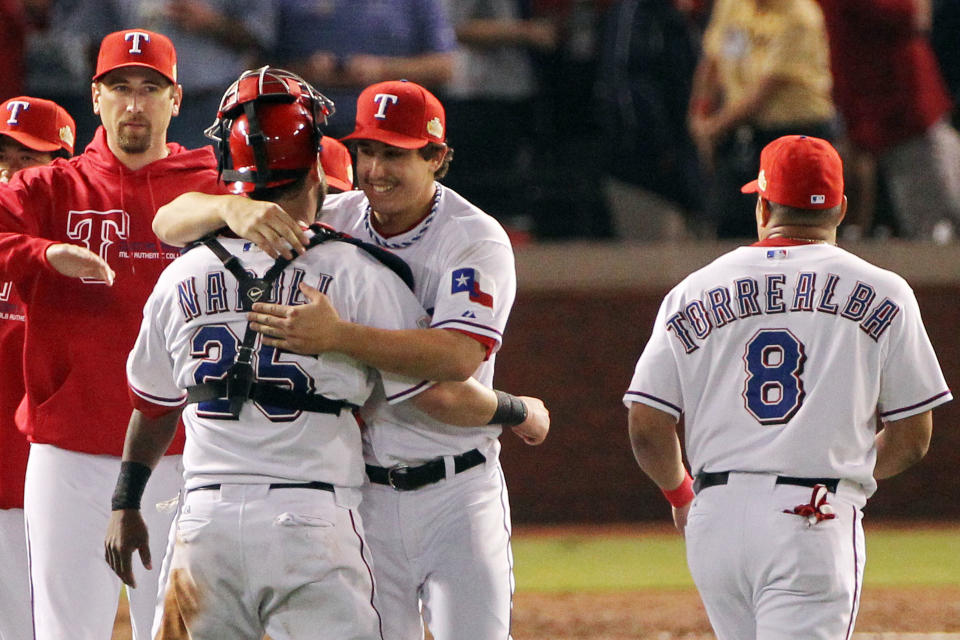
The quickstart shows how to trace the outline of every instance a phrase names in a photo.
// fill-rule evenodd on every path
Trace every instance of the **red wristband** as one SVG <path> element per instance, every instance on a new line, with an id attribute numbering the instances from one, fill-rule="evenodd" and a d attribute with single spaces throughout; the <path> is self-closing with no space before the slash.
<path id="1" fill-rule="evenodd" d="M 692 488 L 693 479 L 687 472 L 684 479 L 678 487 L 672 490 L 662 490 L 663 494 L 673 507 L 678 508 L 685 506 L 692 501 L 695 495 Z"/>

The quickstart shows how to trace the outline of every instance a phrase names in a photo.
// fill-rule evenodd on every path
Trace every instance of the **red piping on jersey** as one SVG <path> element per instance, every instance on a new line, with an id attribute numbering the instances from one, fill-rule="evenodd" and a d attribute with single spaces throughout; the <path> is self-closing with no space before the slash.
<path id="1" fill-rule="evenodd" d="M 498 343 L 498 341 L 492 338 L 472 333 L 462 329 L 456 328 L 443 329 L 460 333 L 473 339 L 480 343 L 484 347 L 486 352 L 484 357 L 484 361 L 488 360 L 492 354 Z"/>

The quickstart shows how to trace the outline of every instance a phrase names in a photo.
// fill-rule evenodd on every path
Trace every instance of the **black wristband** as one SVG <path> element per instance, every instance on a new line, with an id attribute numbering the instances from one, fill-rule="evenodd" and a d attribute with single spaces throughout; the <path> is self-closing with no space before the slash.
<path id="1" fill-rule="evenodd" d="M 140 509 L 141 500 L 148 480 L 152 472 L 151 468 L 141 463 L 130 461 L 122 461 L 120 472 L 112 499 L 111 506 L 113 511 L 127 509 Z"/>
<path id="2" fill-rule="evenodd" d="M 527 418 L 528 413 L 526 405 L 517 397 L 502 391 L 493 390 L 497 397 L 498 403 L 497 409 L 488 424 L 499 424 L 505 426 L 513 426 L 523 423 Z"/>

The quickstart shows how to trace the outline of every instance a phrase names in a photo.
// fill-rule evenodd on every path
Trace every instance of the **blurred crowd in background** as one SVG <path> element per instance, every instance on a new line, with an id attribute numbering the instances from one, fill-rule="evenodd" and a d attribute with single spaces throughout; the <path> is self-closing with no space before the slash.
<path id="1" fill-rule="evenodd" d="M 407 78 L 429 86 L 443 100 L 456 161 L 444 182 L 500 220 L 519 242 L 561 239 L 616 239 L 645 241 L 752 237 L 754 197 L 739 193 L 739 185 L 755 177 L 761 147 L 785 132 L 815 135 L 832 140 L 844 156 L 851 207 L 843 232 L 847 238 L 896 236 L 943 242 L 956 241 L 960 225 L 960 109 L 960 0 L 0 0 L 0 101 L 20 94 L 53 99 L 77 119 L 79 152 L 93 136 L 98 121 L 90 106 L 90 82 L 98 43 L 108 32 L 135 26 L 166 33 L 176 45 L 185 101 L 168 137 L 189 147 L 209 144 L 202 131 L 213 121 L 222 90 L 245 69 L 268 63 L 297 71 L 337 103 L 329 134 L 340 136 L 351 130 L 356 97 L 362 88 L 379 80 Z"/>

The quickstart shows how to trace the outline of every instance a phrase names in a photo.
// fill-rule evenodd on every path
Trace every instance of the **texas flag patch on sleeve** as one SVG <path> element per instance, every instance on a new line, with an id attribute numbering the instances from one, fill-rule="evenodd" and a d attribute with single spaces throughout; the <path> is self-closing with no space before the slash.
<path id="1" fill-rule="evenodd" d="M 463 268 L 452 271 L 452 286 L 451 293 L 455 294 L 463 292 L 467 292 L 471 301 L 482 305 L 491 308 L 493 307 L 493 298 L 492 294 L 484 292 L 481 288 L 479 273 L 473 268 Z"/>

